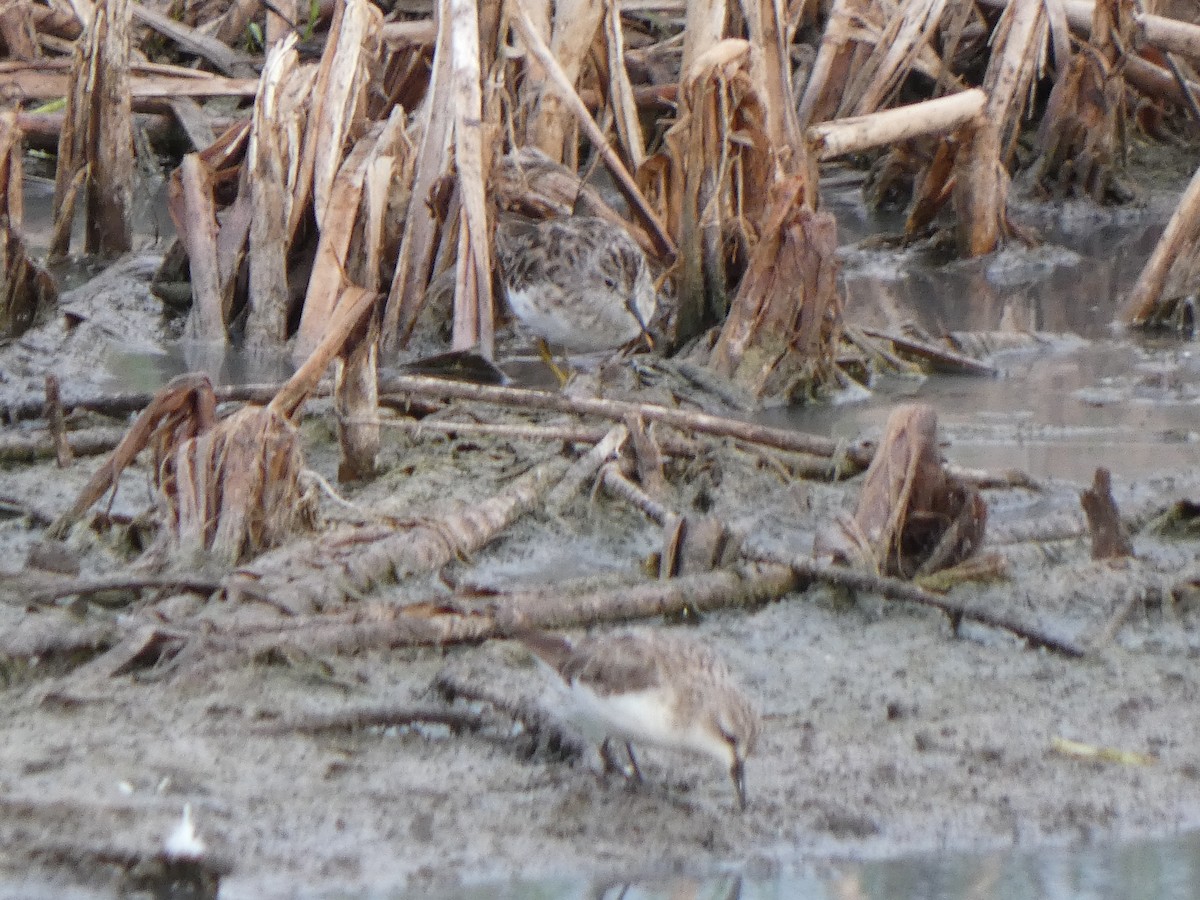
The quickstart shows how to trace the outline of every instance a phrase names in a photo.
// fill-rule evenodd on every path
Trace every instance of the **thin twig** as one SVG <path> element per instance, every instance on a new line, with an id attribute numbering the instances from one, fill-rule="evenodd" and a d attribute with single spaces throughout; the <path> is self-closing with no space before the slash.
<path id="1" fill-rule="evenodd" d="M 109 591 L 128 590 L 174 590 L 210 595 L 221 589 L 222 581 L 195 575 L 182 574 L 161 576 L 148 575 L 144 576 L 118 575 L 93 577 L 67 580 L 36 589 L 25 595 L 25 602 L 32 605 L 45 605 L 70 596 L 84 597 Z"/>
<path id="2" fill-rule="evenodd" d="M 844 454 L 849 469 L 867 466 L 873 455 L 869 449 L 845 445 L 826 437 L 766 426 L 709 414 L 651 404 L 582 397 L 570 397 L 556 393 L 509 387 L 471 384 L 420 376 L 396 374 L 380 374 L 380 394 L 406 394 L 413 397 L 456 399 L 528 409 L 539 409 L 602 417 L 620 422 L 628 415 L 639 415 L 646 421 L 656 421 L 687 431 L 725 437 L 752 444 L 832 458 Z"/>
<path id="3" fill-rule="evenodd" d="M 553 426 L 522 423 L 487 423 L 426 418 L 370 419 L 358 417 L 345 417 L 340 420 L 345 424 L 367 423 L 408 432 L 416 437 L 422 437 L 426 432 L 498 437 L 522 440 L 588 444 L 598 443 L 609 432 L 609 428 L 582 426 Z M 658 438 L 662 450 L 672 456 L 693 456 L 699 451 L 696 443 L 679 437 Z"/>
<path id="4" fill-rule="evenodd" d="M 445 725 L 455 730 L 476 732 L 484 729 L 489 724 L 481 715 L 461 710 L 449 710 L 443 707 L 422 707 L 399 704 L 385 704 L 327 711 L 308 711 L 287 717 L 284 721 L 265 726 L 256 730 L 268 734 L 284 734 L 293 732 L 312 733 L 335 731 L 351 731 L 371 727 L 405 726 L 419 724 Z"/>
<path id="5" fill-rule="evenodd" d="M 678 251 L 666 227 L 648 203 L 633 178 L 609 144 L 607 139 L 576 92 L 554 55 L 541 38 L 524 8 L 518 2 L 511 18 L 511 22 L 527 48 L 543 67 L 564 101 L 572 110 L 597 151 L 601 155 L 626 199 L 631 203 L 649 229 L 662 255 L 670 261 L 676 257 Z"/>
<path id="6" fill-rule="evenodd" d="M 976 606 L 924 590 L 906 581 L 850 568 L 823 563 L 804 557 L 794 557 L 786 560 L 775 554 L 755 549 L 752 553 L 753 559 L 789 566 L 798 577 L 877 595 L 890 599 L 915 603 L 939 609 L 955 620 L 967 619 L 1010 632 L 1026 640 L 1034 646 L 1056 651 L 1071 657 L 1083 657 L 1086 653 L 1085 649 L 1069 638 L 1047 633 L 1038 626 L 991 608 Z"/>

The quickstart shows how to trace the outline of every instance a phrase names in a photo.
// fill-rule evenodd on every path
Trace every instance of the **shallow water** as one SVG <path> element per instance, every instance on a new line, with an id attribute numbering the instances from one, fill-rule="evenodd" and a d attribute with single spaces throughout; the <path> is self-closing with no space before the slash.
<path id="1" fill-rule="evenodd" d="M 1131 334 L 1114 326 L 1119 310 L 1171 212 L 1172 194 L 1110 216 L 1082 203 L 1053 213 L 1028 211 L 1045 243 L 1030 251 L 1014 247 L 986 259 L 937 264 L 921 253 L 862 250 L 855 243 L 867 235 L 901 228 L 897 216 L 868 214 L 851 179 L 825 195 L 826 207 L 837 214 L 845 266 L 848 321 L 898 333 L 905 323 L 914 323 L 931 335 L 960 332 L 1030 336 L 1028 348 L 998 353 L 992 361 L 999 373 L 995 378 L 935 375 L 922 379 L 887 378 L 870 397 L 838 405 L 777 410 L 765 415 L 769 422 L 850 440 L 880 429 L 896 403 L 915 399 L 935 406 L 946 438 L 945 455 L 957 465 L 994 470 L 1018 469 L 1036 478 L 1058 477 L 1087 484 L 1096 466 L 1108 467 L 1117 478 L 1130 478 L 1193 467 L 1200 434 L 1200 357 L 1192 340 Z"/>
<path id="2" fill-rule="evenodd" d="M 1154 843 L 1044 850 L 1030 853 L 1012 852 L 903 857 L 889 860 L 819 864 L 802 871 L 771 875 L 728 873 L 708 877 L 668 876 L 629 880 L 557 880 L 480 884 L 375 895 L 400 900 L 611 900 L 843 900 L 1101 900 L 1190 900 L 1200 894 L 1200 836 L 1193 835 Z M 342 895 L 320 894 L 329 900 Z"/>

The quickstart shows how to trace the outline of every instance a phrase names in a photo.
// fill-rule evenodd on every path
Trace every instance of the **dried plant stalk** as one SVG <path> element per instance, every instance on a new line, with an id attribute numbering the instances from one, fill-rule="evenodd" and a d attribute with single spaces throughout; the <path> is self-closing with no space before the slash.
<path id="1" fill-rule="evenodd" d="M 1127 529 L 1122 521 L 1119 510 L 1111 492 L 1111 472 L 1102 467 L 1095 470 L 1092 487 L 1080 492 L 1080 501 L 1087 519 L 1092 543 L 1091 554 L 1093 559 L 1109 559 L 1133 556 L 1133 545 Z"/>
<path id="2" fill-rule="evenodd" d="M 1120 316 L 1125 324 L 1139 327 L 1174 324 L 1178 328 L 1195 329 L 1194 312 L 1188 309 L 1190 304 L 1180 299 L 1193 290 L 1200 272 L 1200 255 L 1196 252 L 1200 244 L 1200 168 L 1192 178 L 1155 249 L 1140 273 Z"/>
<path id="3" fill-rule="evenodd" d="M 156 461 L 161 462 L 167 448 L 209 429 L 215 420 L 215 398 L 211 383 L 206 375 L 186 374 L 175 378 L 153 396 L 151 401 L 135 420 L 120 443 L 81 491 L 74 504 L 47 529 L 47 537 L 61 538 L 107 490 L 115 485 L 121 473 L 141 451 L 151 446 L 157 446 Z"/>
<path id="4" fill-rule="evenodd" d="M 288 278 L 289 225 L 298 193 L 306 197 L 307 191 L 301 188 L 300 134 L 307 115 L 313 72 L 299 66 L 294 36 L 277 44 L 268 55 L 255 104 L 254 119 L 247 158 L 247 178 L 253 211 L 249 234 L 249 260 L 250 270 L 246 340 L 249 346 L 281 346 L 287 337 L 287 323 L 290 300 Z"/>
<path id="5" fill-rule="evenodd" d="M 860 116 L 876 112 L 893 102 L 900 87 L 911 72 L 919 71 L 940 84 L 956 84 L 957 80 L 947 72 L 932 44 L 939 31 L 944 13 L 949 5 L 945 0 L 919 0 L 915 2 L 896 2 L 892 0 L 837 0 L 831 10 L 813 68 L 798 108 L 798 119 L 806 125 L 848 116 Z"/>
<path id="6" fill-rule="evenodd" d="M 1001 161 L 1000 129 L 991 121 L 983 120 L 961 129 L 951 175 L 953 186 L 952 196 L 956 217 L 956 240 L 960 255 L 968 257 L 984 255 L 997 249 L 1009 234 L 1006 208 L 1010 178 Z"/>
<path id="7" fill-rule="evenodd" d="M 667 205 L 669 227 L 680 243 L 675 342 L 682 343 L 696 336 L 710 325 L 723 320 L 727 312 L 726 227 L 745 245 L 753 240 L 743 229 L 756 221 L 764 202 L 762 193 L 771 180 L 772 166 L 765 127 L 766 111 L 749 71 L 750 43 L 739 39 L 725 39 L 697 59 L 680 88 L 680 116 L 665 136 L 670 162 Z M 749 196 L 743 196 L 742 187 L 747 187 Z"/>
<path id="8" fill-rule="evenodd" d="M 522 89 L 522 105 L 530 110 L 528 129 L 529 142 L 552 159 L 565 162 L 574 169 L 574 152 L 567 153 L 574 143 L 568 137 L 574 133 L 574 113 L 568 108 L 566 94 L 556 80 L 548 78 L 534 82 L 527 78 Z M 587 57 L 596 39 L 603 14 L 604 4 L 595 0 L 556 0 L 549 49 L 572 91 L 577 85 Z M 514 0 L 517 18 L 521 16 L 521 0 Z"/>
<path id="9" fill-rule="evenodd" d="M 179 178 L 171 182 L 171 189 L 179 188 L 178 203 L 172 203 L 172 214 L 181 209 L 181 220 L 174 223 L 187 251 L 193 301 L 188 320 L 188 336 L 207 341 L 225 341 L 227 336 L 225 326 L 226 318 L 221 278 L 218 263 L 217 238 L 218 234 L 211 172 L 200 155 L 192 153 L 185 156 L 179 168 Z"/>
<path id="10" fill-rule="evenodd" d="M 954 201 L 957 218 L 957 245 L 962 256 L 975 256 L 993 252 L 1010 233 L 1006 211 L 1009 182 L 1006 166 L 1031 84 L 1037 69 L 1040 50 L 1044 43 L 1048 25 L 1043 3 L 1018 3 L 1007 7 L 996 27 L 993 38 L 995 48 L 985 78 L 984 89 L 989 99 L 983 115 L 977 124 L 963 129 L 961 145 L 956 155 Z"/>
<path id="11" fill-rule="evenodd" d="M 70 226 L 62 223 L 68 191 L 79 171 L 87 167 L 86 198 L 85 252 L 116 256 L 132 248 L 131 210 L 133 174 L 132 104 L 129 69 L 130 49 L 130 0 L 103 0 L 94 7 L 84 38 L 77 43 L 73 61 L 67 114 L 60 137 L 55 190 L 56 227 L 51 256 L 64 256 L 69 250 Z"/>
<path id="12" fill-rule="evenodd" d="M 636 172 L 646 158 L 645 142 L 634 92 L 625 63 L 623 31 L 621 25 L 619 3 L 615 0 L 605 0 L 604 33 L 608 59 L 610 103 L 613 111 L 618 138 L 627 158 Z"/>
<path id="13" fill-rule="evenodd" d="M 23 227 L 24 197 L 24 175 L 23 166 L 24 136 L 17 119 L 17 108 L 5 105 L 0 107 L 0 214 L 6 218 L 10 227 L 19 230 Z"/>
<path id="14" fill-rule="evenodd" d="M 18 230 L 11 227 L 6 216 L 0 216 L 0 340 L 18 337 L 34 325 L 47 319 L 57 305 L 58 294 L 54 279 L 32 259 Z"/>
<path id="15" fill-rule="evenodd" d="M 805 126 L 832 118 L 840 101 L 840 93 L 833 88 L 846 79 L 853 48 L 849 45 L 852 23 L 864 4 L 861 0 L 835 0 L 829 14 L 815 61 L 798 108 L 798 120 Z"/>
<path id="16" fill-rule="evenodd" d="M 1052 196 L 1084 195 L 1097 202 L 1126 199 L 1131 195 L 1120 182 L 1115 170 L 1120 167 L 1122 131 L 1125 118 L 1123 62 L 1126 47 L 1133 46 L 1133 0 L 1103 0 L 1095 5 L 1094 43 L 1084 46 L 1061 72 L 1052 92 L 1038 132 L 1038 158 L 1034 176 L 1042 190 Z"/>
<path id="17" fill-rule="evenodd" d="M 712 352 L 710 364 L 716 371 L 733 378 L 759 398 L 767 396 L 789 399 L 809 394 L 834 375 L 834 349 L 840 339 L 842 301 L 837 282 L 838 269 L 836 221 L 829 213 L 815 213 L 804 201 L 806 178 L 795 175 L 777 186 L 775 201 L 727 319 Z"/>
<path id="18" fill-rule="evenodd" d="M 388 580 L 400 581 L 418 572 L 432 571 L 457 558 L 467 556 L 489 543 L 518 518 L 535 508 L 568 465 L 563 459 L 541 465 L 520 478 L 496 496 L 450 512 L 392 525 L 371 525 L 344 529 L 271 553 L 238 570 L 225 581 L 229 597 L 266 595 L 275 604 L 299 614 L 337 607 Z"/>
<path id="19" fill-rule="evenodd" d="M 21 235 L 23 208 L 22 132 L 16 121 L 16 110 L 12 108 L 0 109 L 0 338 L 6 339 L 18 336 L 36 323 L 43 320 L 57 304 L 58 296 L 54 281 L 29 255 Z"/>
<path id="20" fill-rule="evenodd" d="M 318 228 L 323 228 L 335 178 L 343 164 L 344 150 L 348 138 L 356 138 L 366 130 L 367 88 L 380 69 L 382 16 L 378 8 L 366 0 L 344 0 L 332 25 L 312 89 L 313 105 L 307 130 L 305 153 L 312 156 L 312 188 L 313 206 Z"/>
<path id="21" fill-rule="evenodd" d="M 41 56 L 33 14 L 33 3 L 16 0 L 0 4 L 0 37 L 7 49 L 7 57 L 18 60 L 34 60 Z"/>
<path id="22" fill-rule="evenodd" d="M 485 180 L 490 167 L 491 130 L 484 125 L 477 4 L 463 0 L 450 0 L 449 11 L 453 18 L 454 88 L 455 97 L 454 144 L 460 206 L 452 342 L 452 349 L 463 350 L 477 346 L 486 358 L 493 356 L 494 334 L 492 283 L 491 234 L 488 221 Z"/>
<path id="23" fill-rule="evenodd" d="M 853 519 L 839 523 L 837 528 L 817 534 L 817 554 L 857 564 L 875 572 L 907 578 L 949 568 L 972 556 L 983 542 L 987 515 L 986 504 L 976 489 L 947 473 L 939 457 L 936 412 L 925 403 L 899 406 L 889 418 L 880 447 L 867 472 Z"/>
<path id="24" fill-rule="evenodd" d="M 920 102 L 859 117 L 845 118 L 809 127 L 806 134 L 811 150 L 822 161 L 926 135 L 950 132 L 975 119 L 984 109 L 986 95 L 978 88 L 943 97 Z"/>
<path id="25" fill-rule="evenodd" d="M 454 80 L 452 38 L 452 20 L 447 10 L 448 0 L 440 0 L 437 37 L 432 74 L 416 128 L 420 141 L 413 174 L 411 198 L 398 253 L 397 264 L 385 308 L 382 329 L 383 347 L 393 350 L 407 341 L 423 305 L 437 239 L 438 224 L 433 203 L 435 188 L 443 177 L 449 173 L 454 120 L 453 97 Z"/>
<path id="26" fill-rule="evenodd" d="M 341 457 L 338 470 L 338 479 L 343 482 L 367 478 L 375 473 L 381 435 L 378 401 L 378 348 L 379 330 L 377 320 L 372 315 L 360 330 L 352 335 L 336 361 L 333 402 Z"/>
<path id="27" fill-rule="evenodd" d="M 936 34 L 947 5 L 946 0 L 917 0 L 896 4 L 878 2 L 873 10 L 883 26 L 874 40 L 870 55 L 856 69 L 844 90 L 838 115 L 865 115 L 880 109 L 892 101 L 900 85 L 913 68 L 921 52 L 929 50 L 929 42 Z"/>
<path id="28" fill-rule="evenodd" d="M 297 430 L 287 418 L 271 407 L 248 406 L 227 417 L 214 427 L 171 448 L 157 472 L 164 517 L 163 541 L 155 551 L 165 552 L 174 563 L 185 568 L 232 565 L 280 544 L 300 527 L 311 527 L 315 518 L 315 496 L 301 489 L 300 476 L 304 463 Z"/>
<path id="29" fill-rule="evenodd" d="M 339 172 L 324 210 L 323 222 L 296 338 L 295 356 L 303 360 L 328 330 L 330 318 L 351 264 L 350 248 L 356 227 L 367 171 L 382 142 L 395 136 L 385 133 L 382 123 L 359 141 L 347 156 Z"/>

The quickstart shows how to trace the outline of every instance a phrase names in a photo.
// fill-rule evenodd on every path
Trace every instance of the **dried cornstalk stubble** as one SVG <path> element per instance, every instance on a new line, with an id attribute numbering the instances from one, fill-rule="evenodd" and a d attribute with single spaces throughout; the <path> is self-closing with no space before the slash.
<path id="1" fill-rule="evenodd" d="M 117 481 L 120 473 L 146 446 L 154 449 L 156 483 L 163 520 L 158 540 L 144 558 L 153 565 L 192 568 L 212 562 L 223 568 L 278 544 L 298 527 L 311 524 L 315 512 L 314 498 L 301 491 L 299 477 L 304 464 L 296 429 L 277 408 L 249 406 L 219 422 L 215 422 L 215 399 L 210 381 L 203 374 L 179 376 L 158 393 L 104 465 L 85 488 L 70 511 L 52 526 L 49 533 L 60 535 Z"/>
<path id="2" fill-rule="evenodd" d="M 130 0 L 105 0 L 95 5 L 83 39 L 77 42 L 73 60 L 67 112 L 59 142 L 54 205 L 57 212 L 54 242 L 49 250 L 53 256 L 63 256 L 69 251 L 70 227 L 64 220 L 74 207 L 65 201 L 78 174 L 87 168 L 85 253 L 115 255 L 128 251 L 132 245 L 131 209 L 133 185 L 133 160 L 132 99 L 129 85 L 130 29 Z"/>
<path id="3" fill-rule="evenodd" d="M 740 39 L 725 39 L 700 55 L 685 76 L 680 95 L 680 116 L 664 137 L 670 159 L 666 201 L 668 229 L 679 243 L 680 270 L 677 277 L 676 343 L 681 343 L 701 333 L 708 326 L 724 319 L 727 309 L 726 288 L 740 273 L 727 273 L 727 243 L 740 245 L 742 254 L 754 238 L 744 230 L 760 221 L 773 171 L 763 101 L 749 70 L 750 43 Z"/>
<path id="4" fill-rule="evenodd" d="M 0 338 L 16 337 L 46 316 L 57 303 L 57 290 L 53 280 L 28 254 L 21 233 L 23 205 L 22 134 L 16 122 L 16 109 L 0 109 Z"/>
<path id="5" fill-rule="evenodd" d="M 975 125 L 964 128 L 961 133 L 962 140 L 955 159 L 954 203 L 957 216 L 957 240 L 960 255 L 977 256 L 993 252 L 1012 231 L 1006 215 L 1009 178 L 1006 165 L 1013 152 L 1020 119 L 1030 95 L 1030 88 L 1038 70 L 1040 54 L 1046 38 L 1048 21 L 1044 5 L 1039 3 L 1014 3 L 1005 8 L 993 35 L 994 49 L 983 84 L 989 100 L 983 114 Z"/>
<path id="6" fill-rule="evenodd" d="M 799 106 L 799 120 L 806 125 L 843 117 L 870 114 L 892 103 L 900 86 L 912 71 L 917 71 L 944 85 L 958 82 L 946 70 L 941 58 L 932 46 L 947 5 L 943 0 L 915 0 L 909 3 L 890 0 L 836 0 L 830 13 L 814 65 Z"/>
<path id="7" fill-rule="evenodd" d="M 1195 302 L 1192 298 L 1200 279 L 1200 168 L 1192 178 L 1156 247 L 1142 270 L 1121 314 L 1121 322 L 1140 327 L 1167 327 L 1190 334 L 1195 330 L 1196 322 Z"/>
<path id="8" fill-rule="evenodd" d="M 710 365 L 719 372 L 734 379 L 758 398 L 802 399 L 835 378 L 834 350 L 840 340 L 843 304 L 837 281 L 837 227 L 832 214 L 814 212 L 804 201 L 805 177 L 794 176 L 776 186 L 774 203 L 726 321 L 710 357 Z"/>
<path id="9" fill-rule="evenodd" d="M 249 230 L 249 277 L 245 336 L 248 346 L 281 346 L 286 339 L 290 300 L 288 276 L 288 256 L 291 242 L 290 225 L 297 203 L 303 203 L 309 194 L 300 163 L 302 136 L 309 116 L 314 69 L 310 66 L 300 67 L 294 37 L 278 43 L 268 56 L 256 101 L 243 189 L 249 192 L 252 214 Z"/>
<path id="10" fill-rule="evenodd" d="M 882 573 L 906 578 L 950 568 L 973 555 L 983 542 L 988 508 L 976 489 L 947 473 L 938 453 L 937 420 L 933 407 L 921 404 L 899 406 L 889 417 L 883 439 L 866 474 L 854 517 L 818 533 L 816 554 Z"/>
<path id="11" fill-rule="evenodd" d="M 575 116 L 565 103 L 562 94 L 551 79 L 526 79 L 522 83 L 520 105 L 528 111 L 527 137 L 529 142 L 554 160 L 564 162 L 574 169 L 576 163 L 574 151 Z M 589 54 L 598 35 L 605 5 L 594 0 L 556 0 L 550 34 L 549 47 L 572 88 L 577 85 Z"/>

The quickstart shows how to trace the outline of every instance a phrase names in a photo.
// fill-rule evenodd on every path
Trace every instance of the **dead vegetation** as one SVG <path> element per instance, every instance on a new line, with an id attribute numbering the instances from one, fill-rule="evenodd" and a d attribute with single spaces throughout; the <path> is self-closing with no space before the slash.
<path id="1" fill-rule="evenodd" d="M 84 253 L 112 255 L 129 249 L 136 136 L 166 119 L 194 145 L 170 175 L 170 211 L 179 235 L 157 278 L 162 286 L 186 284 L 188 337 L 292 355 L 297 375 L 218 415 L 218 394 L 202 375 L 178 378 L 143 405 L 132 426 L 47 538 L 114 524 L 89 513 L 141 453 L 147 453 L 156 499 L 150 540 L 121 579 L 48 572 L 32 561 L 13 596 L 40 607 L 104 596 L 131 614 L 101 630 L 46 616 L 43 632 L 12 635 L 0 649 L 8 661 L 53 655 L 78 678 L 146 670 L 193 673 L 245 660 L 482 640 L 527 627 L 561 627 L 764 603 L 814 582 L 942 609 L 954 624 L 974 619 L 1073 657 L 1089 648 L 1026 617 L 942 595 L 957 580 L 1001 577 L 1001 560 L 979 556 L 988 515 L 980 490 L 939 458 L 935 413 L 925 406 L 897 410 L 878 449 L 749 424 L 720 409 L 700 413 L 666 389 L 652 401 L 540 392 L 378 372 L 380 352 L 435 347 L 494 356 L 504 314 L 493 271 L 494 224 L 502 212 L 543 218 L 583 212 L 623 225 L 653 261 L 669 312 L 652 326 L 658 351 L 688 376 L 756 406 L 821 398 L 905 357 L 928 367 L 983 374 L 982 363 L 926 340 L 847 328 L 836 256 L 838 223 L 819 205 L 820 162 L 849 156 L 872 167 L 871 197 L 907 208 L 906 242 L 951 240 L 961 256 L 989 254 L 1023 233 L 1008 217 L 1013 190 L 1115 203 L 1127 199 L 1123 144 L 1143 120 L 1187 129 L 1200 29 L 1144 15 L 1122 0 L 1097 4 L 1090 19 L 1067 16 L 1064 4 L 837 0 L 830 5 L 662 0 L 653 16 L 616 2 L 436 1 L 387 15 L 365 0 L 312 8 L 319 58 L 306 57 L 280 6 L 194 4 L 177 19 L 133 0 L 103 0 L 86 20 L 73 7 L 12 2 L 0 14 L 12 90 L 0 115 L 1 336 L 16 336 L 49 313 L 56 290 L 21 245 L 21 130 L 53 129 L 47 113 L 21 104 L 61 94 L 69 99 L 58 129 L 55 254 L 67 253 L 77 207 L 85 219 Z M 651 579 L 480 595 L 466 586 L 413 599 L 412 584 L 494 544 L 526 517 L 566 517 L 580 496 L 601 492 L 641 512 L 662 538 Z M 347 505 L 307 470 L 299 428 L 310 399 L 329 393 L 344 483 L 374 479 L 386 430 L 544 442 L 492 492 L 402 516 Z M 721 441 L 794 479 L 833 481 L 866 470 L 853 515 L 822 526 L 816 563 L 807 546 L 770 554 L 717 514 L 685 502 L 692 461 Z M 1192 291 L 1199 189 L 1195 181 L 1130 301 L 1129 322 L 1192 324 Z M 1127 555 L 1130 541 L 1101 478 L 1084 502 L 1098 534 L 1096 557 Z M 229 619 L 177 613 L 191 593 L 228 604 Z M 60 408 L 47 446 L 70 464 Z M 262 52 L 246 53 L 246 34 L 263 36 Z M 332 388 L 319 384 L 333 362 Z"/>
<path id="2" fill-rule="evenodd" d="M 190 287 L 187 333 L 198 340 L 290 353 L 303 368 L 270 402 L 218 417 L 212 386 L 192 375 L 160 391 L 52 534 L 65 535 L 143 449 L 153 451 L 159 533 L 147 570 L 241 566 L 225 586 L 232 597 L 253 594 L 299 615 L 337 608 L 384 582 L 472 551 L 548 490 L 546 471 L 474 512 L 353 531 L 261 557 L 315 523 L 316 485 L 306 480 L 296 425 L 329 362 L 335 362 L 333 401 L 344 482 L 374 478 L 389 390 L 438 405 L 458 391 L 462 401 L 546 406 L 547 394 L 379 378 L 378 355 L 414 342 L 493 356 L 501 305 L 493 275 L 492 233 L 500 213 L 544 217 L 586 212 L 625 226 L 655 263 L 669 312 L 655 324 L 661 351 L 681 350 L 750 403 L 818 397 L 905 355 L 927 365 L 985 372 L 968 358 L 907 336 L 846 329 L 836 258 L 836 222 L 819 207 L 819 162 L 848 155 L 874 162 L 871 195 L 908 204 L 907 241 L 948 228 L 962 254 L 990 253 L 1016 232 L 1006 208 L 1016 178 L 1049 195 L 1124 200 L 1123 143 L 1147 103 L 1178 117 L 1161 95 L 1146 95 L 1146 67 L 1168 62 L 1185 99 L 1197 40 L 1187 25 L 1142 14 L 1126 2 L 1098 3 L 1088 18 L 1057 4 L 949 4 L 838 0 L 829 9 L 745 0 L 657 4 L 654 17 L 613 2 L 473 4 L 444 0 L 386 15 L 365 0 L 337 2 L 307 23 L 323 38 L 319 58 L 303 58 L 285 18 L 239 3 L 173 19 L 146 5 L 110 1 L 87 20 L 14 3 L 0 16 L 13 88 L 2 118 L 8 243 L 5 329 L 17 334 L 53 304 L 53 288 L 19 246 L 21 122 L 36 122 L 21 101 L 70 91 L 59 133 L 54 253 L 66 253 L 77 203 L 82 199 L 86 253 L 115 254 L 128 247 L 135 138 L 153 115 L 170 114 L 194 145 L 171 175 L 170 208 L 179 236 L 156 282 Z M 946 475 L 937 457 L 932 412 L 905 409 L 873 459 L 855 516 L 840 525 L 837 559 L 906 579 L 962 564 L 981 543 L 986 512 L 978 492 Z M 845 474 L 872 461 L 871 453 L 662 407 L 575 397 L 565 410 L 623 419 L 635 449 L 636 479 L 598 462 L 590 475 L 640 505 L 680 540 L 683 521 L 663 509 L 662 448 L 707 432 L 810 455 L 813 473 Z M 1160 286 L 1176 249 L 1160 251 L 1143 279 Z M 195 100 L 250 96 L 232 116 Z M 258 56 L 237 45 L 248 30 L 265 41 Z M 61 459 L 71 446 L 61 425 L 50 437 Z M 1036 123 L 1036 154 L 1017 152 Z M 152 45 L 161 59 L 147 64 L 136 48 Z M 1167 236 L 1185 244 L 1188 225 L 1181 222 Z"/>

